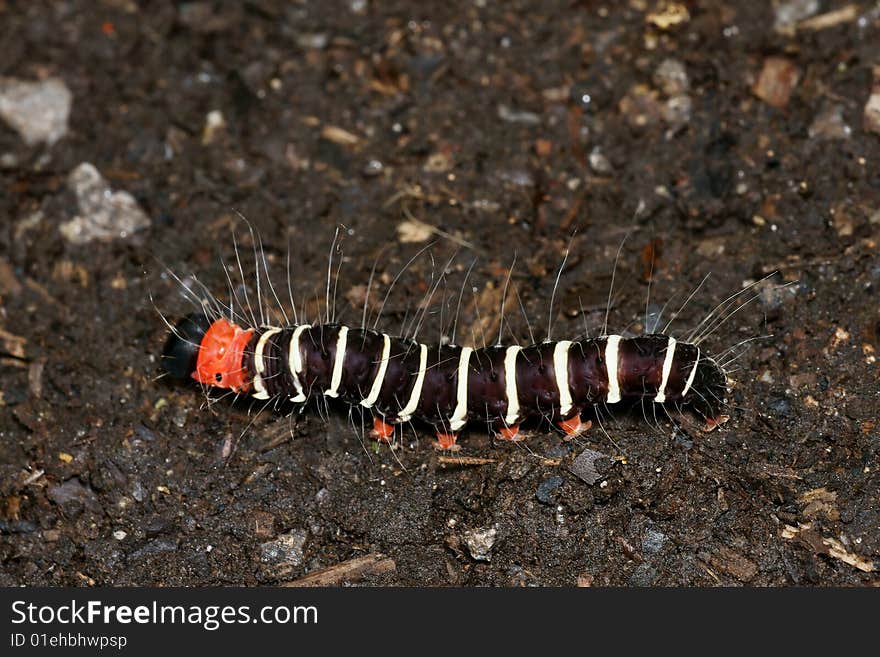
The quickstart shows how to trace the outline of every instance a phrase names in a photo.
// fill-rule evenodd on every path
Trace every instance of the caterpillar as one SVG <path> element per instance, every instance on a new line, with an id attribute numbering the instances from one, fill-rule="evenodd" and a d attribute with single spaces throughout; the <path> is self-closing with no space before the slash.
<path id="1" fill-rule="evenodd" d="M 725 404 L 728 383 L 723 368 L 697 345 L 660 333 L 629 337 L 617 335 L 506 346 L 498 345 L 476 348 L 454 345 L 429 345 L 375 330 L 330 323 L 245 328 L 228 318 L 193 312 L 174 325 L 160 357 L 166 372 L 176 379 L 194 379 L 205 386 L 250 395 L 257 400 L 286 399 L 300 405 L 318 396 L 339 399 L 373 414 L 373 438 L 391 442 L 396 425 L 418 419 L 432 427 L 437 435 L 436 447 L 445 450 L 457 449 L 456 439 L 469 422 L 487 423 L 502 440 L 521 440 L 520 424 L 530 419 L 547 418 L 572 437 L 589 428 L 591 422 L 581 416 L 592 407 L 631 401 L 690 408 L 706 418 L 709 427 L 716 423 Z"/>

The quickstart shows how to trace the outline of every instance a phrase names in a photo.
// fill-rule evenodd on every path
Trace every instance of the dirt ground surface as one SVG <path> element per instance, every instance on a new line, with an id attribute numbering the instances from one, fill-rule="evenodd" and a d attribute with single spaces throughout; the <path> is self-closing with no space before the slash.
<path id="1" fill-rule="evenodd" d="M 71 96 L 69 128 L 53 138 L 27 141 L 13 120 L 0 128 L 0 585 L 261 585 L 303 581 L 371 585 L 873 585 L 880 582 L 880 400 L 877 353 L 880 348 L 880 126 L 870 101 L 880 88 L 880 9 L 872 2 L 490 2 L 159 2 L 0 2 L 0 78 L 36 83 L 56 78 Z M 570 244 L 553 305 L 552 336 L 559 339 L 602 332 L 615 255 L 622 243 L 607 326 L 624 335 L 643 333 L 664 306 L 660 329 L 693 291 L 695 295 L 667 330 L 682 340 L 727 297 L 770 275 L 709 318 L 727 318 L 700 345 L 731 362 L 730 421 L 708 433 L 692 414 L 597 409 L 592 430 L 570 442 L 549 426 L 533 425 L 525 443 L 500 442 L 479 425 L 462 434 L 457 454 L 439 453 L 424 425 L 405 429 L 395 450 L 364 438 L 361 415 L 315 406 L 298 415 L 224 399 L 208 405 L 199 386 L 160 378 L 159 356 L 170 322 L 194 310 L 200 282 L 222 299 L 241 288 L 234 243 L 255 305 L 254 243 L 244 215 L 261 241 L 280 298 L 314 320 L 324 311 L 328 260 L 337 227 L 331 291 L 336 319 L 359 325 L 371 269 L 370 322 L 400 272 L 378 321 L 385 332 L 410 332 L 421 317 L 420 340 L 449 339 L 456 312 L 458 341 L 479 346 L 485 341 L 545 339 L 556 273 Z M 502 315 L 502 292 L 516 256 Z M 263 281 L 263 302 L 278 307 Z"/>

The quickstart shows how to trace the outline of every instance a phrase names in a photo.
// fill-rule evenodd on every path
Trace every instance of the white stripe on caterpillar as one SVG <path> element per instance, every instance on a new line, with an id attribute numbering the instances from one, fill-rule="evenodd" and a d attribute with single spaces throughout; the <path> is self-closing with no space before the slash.
<path id="1" fill-rule="evenodd" d="M 257 399 L 265 400 L 270 398 L 261 374 L 265 372 L 265 366 L 263 360 L 263 352 L 267 341 L 273 335 L 281 332 L 281 329 L 275 328 L 271 328 L 262 334 L 256 345 L 254 356 L 255 376 L 254 374 L 253 382 L 256 392 L 253 393 L 253 397 Z"/>
<path id="2" fill-rule="evenodd" d="M 378 399 L 381 390 L 390 356 L 391 343 L 390 336 L 383 333 L 383 348 L 378 371 L 368 396 L 361 401 L 361 405 L 367 408 L 372 407 Z"/>
<path id="3" fill-rule="evenodd" d="M 297 393 L 295 397 L 289 398 L 293 402 L 305 402 L 307 398 L 299 378 L 299 375 L 303 368 L 302 359 L 299 345 L 302 332 L 310 328 L 309 324 L 296 326 L 290 342 L 288 363 Z"/>
<path id="4" fill-rule="evenodd" d="M 515 425 L 519 417 L 519 403 L 516 379 L 516 358 L 518 353 L 522 348 L 517 345 L 507 348 L 504 361 L 506 394 L 507 400 L 507 412 L 505 416 L 504 421 L 508 426 Z"/>
<path id="5" fill-rule="evenodd" d="M 324 391 L 324 396 L 334 397 L 338 397 L 338 389 L 342 379 L 343 369 L 343 365 L 347 342 L 347 334 L 349 330 L 347 326 L 341 326 L 338 331 L 337 342 L 330 388 Z"/>
<path id="6" fill-rule="evenodd" d="M 409 401 L 398 415 L 399 422 L 406 422 L 411 419 L 418 406 L 427 366 L 428 347 L 423 344 L 419 344 L 420 350 L 420 362 L 418 371 Z"/>
<path id="7" fill-rule="evenodd" d="M 662 376 L 660 385 L 657 394 L 654 399 L 654 403 L 664 403 L 666 399 L 665 391 L 671 370 L 675 351 L 676 341 L 674 337 L 669 337 L 664 362 L 662 368 Z"/>
<path id="8" fill-rule="evenodd" d="M 469 347 L 463 347 L 460 354 L 457 382 L 456 406 L 449 422 L 450 429 L 454 432 L 463 427 L 467 421 L 468 407 L 467 409 L 469 367 L 470 357 L 474 350 Z"/>
<path id="9" fill-rule="evenodd" d="M 568 377 L 568 352 L 572 341 L 561 341 L 556 344 L 553 357 L 555 378 L 559 392 L 560 408 L 560 416 L 564 417 L 572 410 L 572 399 L 569 386 Z"/>
<path id="10" fill-rule="evenodd" d="M 608 380 L 608 391 L 605 402 L 608 403 L 616 403 L 621 400 L 619 380 L 618 379 L 618 349 L 621 336 L 617 335 L 611 335 L 606 337 L 605 357 Z"/>
<path id="11" fill-rule="evenodd" d="M 692 369 L 689 375 L 683 390 L 680 396 L 683 398 L 686 396 L 692 385 L 695 378 L 696 373 L 698 364 L 700 359 L 700 351 L 699 347 L 696 347 L 697 351 L 697 355 Z"/>

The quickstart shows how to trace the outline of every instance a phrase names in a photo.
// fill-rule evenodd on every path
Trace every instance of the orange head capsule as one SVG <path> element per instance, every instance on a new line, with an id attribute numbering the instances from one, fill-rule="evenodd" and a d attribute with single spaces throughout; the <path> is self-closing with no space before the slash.
<path id="1" fill-rule="evenodd" d="M 245 391 L 249 388 L 249 378 L 244 363 L 244 351 L 253 336 L 253 330 L 246 330 L 222 318 L 212 323 L 202 315 L 194 314 L 187 317 L 177 325 L 166 343 L 162 358 L 165 369 L 176 378 L 192 378 L 206 385 L 231 389 L 236 392 Z"/>
<path id="2" fill-rule="evenodd" d="M 201 342 L 195 371 L 191 377 L 203 384 L 224 388 L 229 388 L 236 392 L 247 390 L 249 386 L 248 375 L 243 363 L 244 351 L 253 334 L 253 330 L 245 330 L 223 318 L 213 323 L 205 334 Z"/>

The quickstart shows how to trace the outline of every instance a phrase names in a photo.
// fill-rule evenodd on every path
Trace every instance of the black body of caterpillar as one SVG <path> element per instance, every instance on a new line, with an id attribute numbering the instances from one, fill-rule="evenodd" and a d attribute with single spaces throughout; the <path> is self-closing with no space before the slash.
<path id="1" fill-rule="evenodd" d="M 177 325 L 162 352 L 166 371 L 179 378 L 191 377 L 207 385 L 249 393 L 258 399 L 284 398 L 303 403 L 320 394 L 374 411 L 374 437 L 390 439 L 395 424 L 417 419 L 434 426 L 441 448 L 453 448 L 457 433 L 470 421 L 486 422 L 504 438 L 516 440 L 519 422 L 540 416 L 554 421 L 570 434 L 581 430 L 580 413 L 590 407 L 629 399 L 688 406 L 711 421 L 718 416 L 725 402 L 726 378 L 722 368 L 695 345 L 654 334 L 627 338 L 615 335 L 569 341 L 550 341 L 524 346 L 491 346 L 479 349 L 451 345 L 431 346 L 371 330 L 335 324 L 303 325 L 245 330 L 225 319 L 210 320 L 201 315 L 190 315 Z"/>

